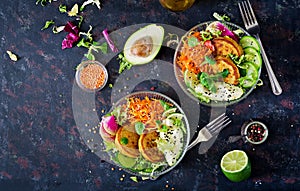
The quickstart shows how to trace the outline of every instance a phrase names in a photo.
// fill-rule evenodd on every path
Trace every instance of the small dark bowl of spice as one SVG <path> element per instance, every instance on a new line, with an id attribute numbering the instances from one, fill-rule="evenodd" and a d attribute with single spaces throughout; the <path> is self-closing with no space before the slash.
<path id="1" fill-rule="evenodd" d="M 75 76 L 76 81 L 79 87 L 84 90 L 90 92 L 95 92 L 100 90 L 106 85 L 108 78 L 108 74 L 107 70 L 104 65 L 97 61 L 84 61 L 78 65 L 77 70 Z"/>
<path id="2" fill-rule="evenodd" d="M 257 121 L 252 121 L 245 125 L 244 131 L 243 133 L 245 138 L 247 142 L 249 142 L 253 144 L 260 144 L 264 142 L 267 138 L 268 134 L 268 130 L 265 124 L 261 122 Z"/>

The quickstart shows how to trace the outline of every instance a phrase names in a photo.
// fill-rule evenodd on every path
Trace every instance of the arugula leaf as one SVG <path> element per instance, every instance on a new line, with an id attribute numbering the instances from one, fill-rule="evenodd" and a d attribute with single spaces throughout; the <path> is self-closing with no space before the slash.
<path id="1" fill-rule="evenodd" d="M 189 38 L 188 41 L 188 46 L 190 47 L 194 47 L 200 44 L 199 40 L 195 37 L 193 36 Z"/>

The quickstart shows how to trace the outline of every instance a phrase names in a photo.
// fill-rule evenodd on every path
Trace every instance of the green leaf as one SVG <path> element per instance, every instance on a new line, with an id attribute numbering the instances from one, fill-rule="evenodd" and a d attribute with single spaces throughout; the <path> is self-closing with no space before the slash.
<path id="1" fill-rule="evenodd" d="M 66 5 L 59 5 L 59 11 L 62 13 L 66 13 L 67 12 L 67 8 Z"/>
<path id="2" fill-rule="evenodd" d="M 93 42 L 92 46 L 96 49 L 99 50 L 103 51 L 102 52 L 102 53 L 107 54 L 108 48 L 108 46 L 106 42 L 105 42 L 101 44 L 98 42 Z"/>
<path id="3" fill-rule="evenodd" d="M 200 44 L 199 40 L 195 37 L 193 36 L 189 38 L 188 41 L 188 46 L 190 47 L 194 47 Z"/>
<path id="4" fill-rule="evenodd" d="M 145 128 L 145 125 L 141 122 L 136 122 L 135 125 L 135 130 L 138 135 L 142 135 Z"/>
<path id="5" fill-rule="evenodd" d="M 206 55 L 205 57 L 204 57 L 206 62 L 211 65 L 212 65 L 216 64 L 216 60 L 215 62 L 214 58 L 211 57 Z"/>
<path id="6" fill-rule="evenodd" d="M 165 111 L 171 108 L 169 104 L 166 102 L 162 100 L 160 100 L 160 104 L 163 106 L 164 110 Z"/>
<path id="7" fill-rule="evenodd" d="M 204 72 L 202 72 L 200 76 L 200 80 L 201 84 L 209 90 L 215 93 L 217 89 L 216 88 L 215 83 L 214 85 L 214 80 L 209 76 L 210 75 Z"/>
<path id="8" fill-rule="evenodd" d="M 95 56 L 91 53 L 84 54 L 84 56 L 89 60 L 95 60 Z"/>
<path id="9" fill-rule="evenodd" d="M 41 30 L 47 29 L 48 28 L 55 23 L 54 22 L 53 20 L 49 20 L 51 21 L 46 21 L 44 26 Z"/>
<path id="10" fill-rule="evenodd" d="M 88 42 L 83 38 L 77 43 L 77 47 L 84 47 L 89 48 L 91 44 L 92 43 Z"/>
<path id="11" fill-rule="evenodd" d="M 168 130 L 168 126 L 164 125 L 162 125 L 160 129 L 161 132 L 167 132 Z"/>

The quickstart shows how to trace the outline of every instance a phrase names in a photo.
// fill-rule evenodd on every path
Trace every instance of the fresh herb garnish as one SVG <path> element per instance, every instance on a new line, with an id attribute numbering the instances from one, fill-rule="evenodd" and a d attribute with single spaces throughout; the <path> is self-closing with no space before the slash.
<path id="1" fill-rule="evenodd" d="M 123 71 L 127 69 L 128 71 L 132 66 L 132 64 L 128 62 L 122 53 L 119 54 L 117 60 L 118 58 L 120 66 L 119 69 L 119 74 L 123 72 Z"/>
<path id="2" fill-rule="evenodd" d="M 136 122 L 135 125 L 135 130 L 138 135 L 142 135 L 145 128 L 145 125 L 141 122 Z"/>
<path id="3" fill-rule="evenodd" d="M 188 40 L 188 46 L 190 47 L 194 47 L 200 44 L 199 40 L 195 37 L 193 36 L 191 36 Z"/>
<path id="4" fill-rule="evenodd" d="M 216 93 L 215 92 L 217 91 L 214 80 L 213 79 L 208 73 L 204 72 L 202 72 L 200 76 L 200 81 L 202 85 L 212 92 Z"/>
<path id="5" fill-rule="evenodd" d="M 164 125 L 161 125 L 160 131 L 163 132 L 167 132 L 168 130 L 168 126 Z"/>
<path id="6" fill-rule="evenodd" d="M 229 75 L 229 71 L 228 69 L 224 69 L 222 72 L 212 75 L 207 74 L 209 73 L 203 72 L 201 73 L 199 79 L 202 85 L 212 92 L 215 93 L 216 93 L 217 89 L 215 85 L 215 82 L 219 81 L 219 80 L 228 76 Z"/>
<path id="7" fill-rule="evenodd" d="M 211 65 L 217 64 L 216 63 L 216 62 L 214 58 L 206 55 L 204 58 L 205 58 L 205 62 Z"/>

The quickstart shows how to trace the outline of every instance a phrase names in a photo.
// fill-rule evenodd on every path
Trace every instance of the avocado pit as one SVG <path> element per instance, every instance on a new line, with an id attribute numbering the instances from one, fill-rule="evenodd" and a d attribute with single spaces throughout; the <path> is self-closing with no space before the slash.
<path id="1" fill-rule="evenodd" d="M 148 57 L 151 53 L 153 49 L 153 41 L 151 37 L 150 36 L 146 36 L 144 37 L 139 39 L 134 42 L 130 50 L 133 55 L 135 56 L 144 57 Z"/>

